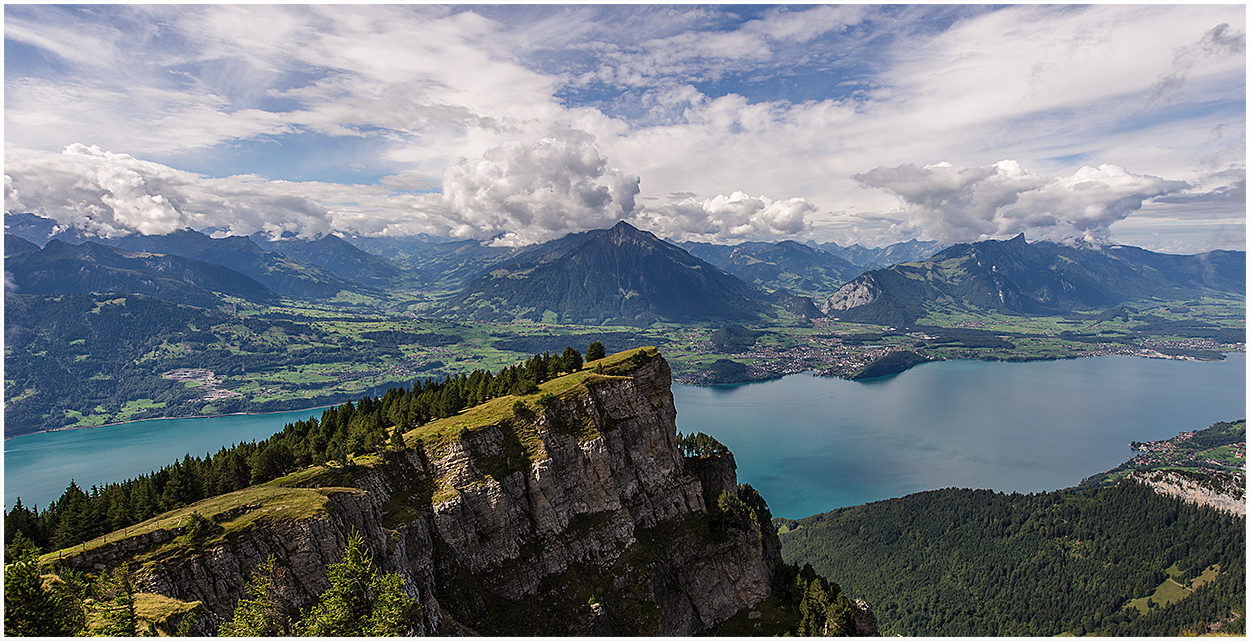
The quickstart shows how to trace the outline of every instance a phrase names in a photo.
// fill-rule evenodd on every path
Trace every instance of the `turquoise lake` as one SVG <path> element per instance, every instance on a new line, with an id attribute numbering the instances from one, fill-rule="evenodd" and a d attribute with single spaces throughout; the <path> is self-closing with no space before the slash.
<path id="1" fill-rule="evenodd" d="M 1246 415 L 1246 358 L 1238 352 L 1219 362 L 1190 362 L 1118 356 L 1024 363 L 949 361 L 924 364 L 895 376 L 861 383 L 799 374 L 769 382 L 721 387 L 674 386 L 678 429 L 685 433 L 704 432 L 717 438 L 735 453 L 739 482 L 748 482 L 765 497 L 774 516 L 794 518 L 931 489 L 948 487 L 985 488 L 1006 492 L 1036 492 L 1074 486 L 1088 476 L 1112 469 L 1132 457 L 1128 442 L 1164 439 L 1217 422 L 1241 419 Z"/>
<path id="2" fill-rule="evenodd" d="M 7 510 L 19 496 L 25 506 L 42 508 L 59 497 L 72 479 L 87 492 L 92 485 L 102 485 L 145 474 L 170 464 L 186 455 L 203 456 L 235 443 L 264 439 L 283 429 L 286 424 L 314 416 L 320 419 L 324 408 L 259 415 L 236 415 L 206 418 L 158 419 L 93 428 L 46 432 L 9 439 L 4 442 L 4 499 Z"/>
<path id="3" fill-rule="evenodd" d="M 925 364 L 893 377 L 861 383 L 799 374 L 768 382 L 714 387 L 673 386 L 680 431 L 711 433 L 734 451 L 740 480 L 751 484 L 763 494 L 775 515 L 793 518 L 929 489 L 953 486 L 1031 492 L 1069 487 L 1089 475 L 1115 467 L 1130 457 L 1128 442 L 1166 438 L 1219 421 L 1246 417 L 1245 354 L 1231 354 L 1226 361 L 1202 363 L 1115 357 L 1022 363 L 953 361 Z M 236 442 L 267 438 L 289 422 L 322 414 L 319 409 L 268 415 L 144 421 L 107 427 L 36 434 L 5 440 L 4 493 L 6 508 L 20 495 L 24 504 L 42 506 L 59 497 L 72 477 L 82 488 L 121 480 L 164 466 L 188 453 L 200 456 Z"/>

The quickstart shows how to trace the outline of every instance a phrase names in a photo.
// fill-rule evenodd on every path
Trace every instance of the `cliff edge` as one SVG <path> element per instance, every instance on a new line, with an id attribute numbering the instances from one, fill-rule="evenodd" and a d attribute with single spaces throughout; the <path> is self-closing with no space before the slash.
<path id="1" fill-rule="evenodd" d="M 71 550 L 53 553 L 75 568 L 101 570 L 129 562 L 139 590 L 165 602 L 201 604 L 199 630 L 209 633 L 230 617 L 252 572 L 271 555 L 278 561 L 280 592 L 293 608 L 308 607 L 329 585 L 324 568 L 340 559 L 348 536 L 359 533 L 382 571 L 402 574 L 406 590 L 422 607 L 413 634 L 678 636 L 701 633 L 768 598 L 781 560 L 779 542 L 758 493 L 737 483 L 731 456 L 721 463 L 701 462 L 689 470 L 677 444 L 670 367 L 654 348 L 642 348 L 590 363 L 581 371 L 544 383 L 537 394 L 499 398 L 404 433 L 405 448 L 390 448 L 346 463 L 309 468 L 265 484 L 207 500 Z M 211 529 L 189 526 L 211 521 Z"/>

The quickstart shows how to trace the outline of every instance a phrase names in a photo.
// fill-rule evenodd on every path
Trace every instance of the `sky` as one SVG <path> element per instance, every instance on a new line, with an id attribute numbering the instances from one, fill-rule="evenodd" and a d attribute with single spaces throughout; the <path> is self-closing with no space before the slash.
<path id="1" fill-rule="evenodd" d="M 1242 4 L 1206 5 L 544 5 L 9 5 L 4 6 L 5 211 L 38 214 L 106 236 L 165 233 L 189 227 L 238 234 L 434 235 L 518 246 L 626 221 L 666 239 L 726 243 L 793 239 L 877 246 L 916 238 L 951 243 L 1004 238 L 1129 244 L 1172 253 L 1244 248 L 1246 208 L 1246 9 Z"/>

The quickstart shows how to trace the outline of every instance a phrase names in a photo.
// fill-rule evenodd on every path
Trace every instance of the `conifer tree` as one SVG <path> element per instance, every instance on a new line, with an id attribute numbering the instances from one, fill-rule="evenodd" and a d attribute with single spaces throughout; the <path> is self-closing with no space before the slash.
<path id="1" fill-rule="evenodd" d="M 246 594 L 237 605 L 232 619 L 219 627 L 218 632 L 219 636 L 267 637 L 289 635 L 291 631 L 291 623 L 284 609 L 276 583 L 281 577 L 282 570 L 277 566 L 275 557 L 271 555 L 266 561 L 259 566 L 249 582 L 245 585 Z"/>
<path id="2" fill-rule="evenodd" d="M 138 619 L 135 609 L 134 595 L 135 591 L 130 578 L 129 565 L 126 564 L 115 570 L 107 579 L 101 592 L 101 605 L 99 609 L 104 622 L 102 626 L 92 631 L 104 636 L 137 636 L 139 632 Z"/>
<path id="3" fill-rule="evenodd" d="M 416 602 L 402 591 L 403 578 L 399 574 L 379 575 L 360 535 L 353 535 L 348 539 L 342 562 L 327 565 L 327 574 L 332 586 L 322 594 L 317 603 L 305 616 L 299 627 L 300 634 L 306 636 L 396 636 L 409 633 L 409 615 Z"/>
<path id="4" fill-rule="evenodd" d="M 4 632 L 6 636 L 73 636 L 82 632 L 85 626 L 85 617 L 81 602 L 67 590 L 45 587 L 40 571 L 38 557 L 34 551 L 27 549 L 16 561 L 4 567 Z"/>

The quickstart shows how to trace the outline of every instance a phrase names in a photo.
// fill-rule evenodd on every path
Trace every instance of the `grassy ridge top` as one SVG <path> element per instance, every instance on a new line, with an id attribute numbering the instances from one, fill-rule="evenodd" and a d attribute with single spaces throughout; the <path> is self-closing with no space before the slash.
<path id="1" fill-rule="evenodd" d="M 356 475 L 380 467 L 386 457 L 380 452 L 349 457 L 348 465 L 326 464 L 305 467 L 271 481 L 199 501 L 78 545 L 43 555 L 41 561 L 48 563 L 120 544 L 164 530 L 171 539 L 164 543 L 153 542 L 135 558 L 141 562 L 165 559 L 224 540 L 250 529 L 318 517 L 326 513 L 330 495 L 362 491 L 353 487 Z M 485 462 L 486 475 L 496 477 L 515 468 L 517 461 L 529 462 L 546 458 L 532 420 L 513 420 L 519 412 L 539 413 L 550 399 L 585 395 L 591 386 L 616 380 L 626 380 L 635 369 L 660 355 L 658 348 L 647 346 L 615 354 L 584 364 L 581 370 L 541 383 L 535 393 L 500 397 L 405 432 L 406 450 L 420 448 L 437 451 L 475 431 L 508 424 L 512 428 L 525 452 L 505 467 Z M 426 494 L 433 503 L 453 497 L 459 490 L 441 483 Z M 422 506 L 404 505 L 388 511 L 407 513 Z M 391 446 L 385 454 L 400 451 Z"/>
<path id="2" fill-rule="evenodd" d="M 545 395 L 558 397 L 584 394 L 588 385 L 625 378 L 638 366 L 660 355 L 657 347 L 647 346 L 614 354 L 598 360 L 585 363 L 580 371 L 567 374 L 540 384 L 536 393 L 521 396 L 511 395 L 497 398 L 467 409 L 452 417 L 436 420 L 408 431 L 404 435 L 406 442 L 413 443 L 415 438 L 427 442 L 443 442 L 461 437 L 464 433 L 498 424 L 503 420 L 513 416 L 517 401 L 523 401 L 533 410 Z"/>

